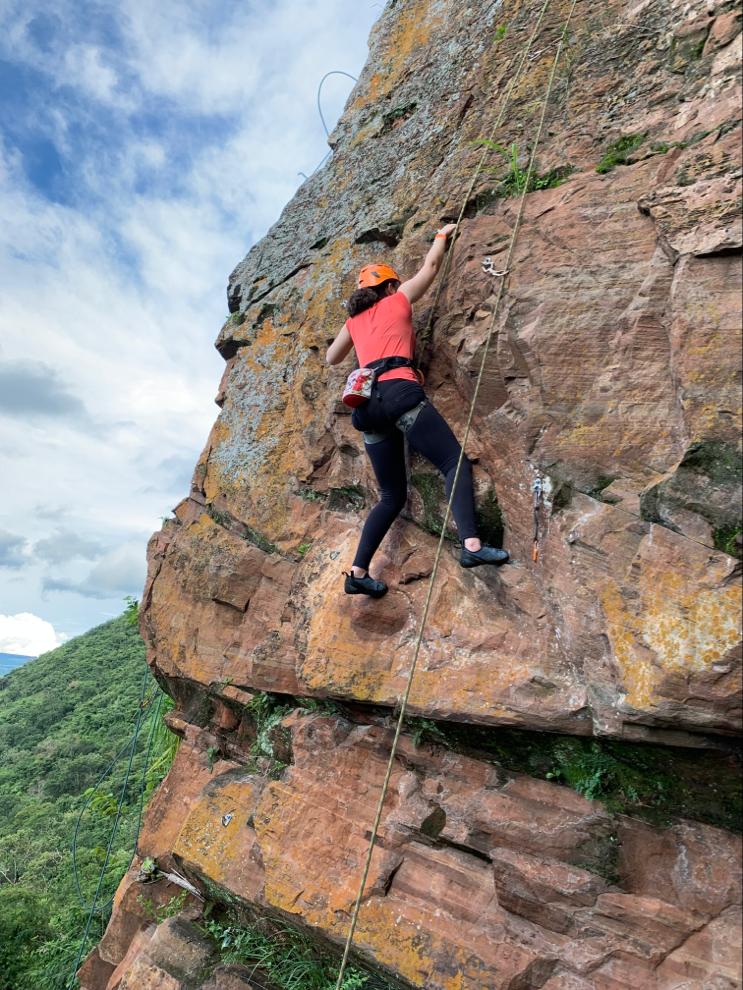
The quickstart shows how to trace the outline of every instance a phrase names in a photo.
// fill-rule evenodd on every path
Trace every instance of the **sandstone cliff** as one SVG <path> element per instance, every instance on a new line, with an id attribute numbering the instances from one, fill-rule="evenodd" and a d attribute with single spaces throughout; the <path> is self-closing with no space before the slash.
<path id="1" fill-rule="evenodd" d="M 503 534 L 514 563 L 493 575 L 463 572 L 448 551 L 437 580 L 410 708 L 422 720 L 403 740 L 359 923 L 357 957 L 394 985 L 442 990 L 485 988 L 730 988 L 739 986 L 740 850 L 728 787 L 741 726 L 740 597 L 740 12 L 733 2 L 582 2 L 576 6 L 538 154 L 538 181 L 528 197 L 470 441 L 485 534 Z M 343 944 L 391 737 L 389 716 L 404 686 L 443 509 L 441 485 L 426 463 L 411 463 L 411 502 L 377 559 L 391 592 L 381 602 L 346 600 L 339 583 L 375 489 L 360 439 L 338 397 L 347 369 L 327 369 L 323 350 L 341 326 L 356 268 L 378 257 L 411 272 L 423 257 L 433 226 L 455 216 L 541 3 L 530 0 L 392 0 L 371 36 L 369 61 L 331 139 L 335 155 L 299 191 L 274 227 L 229 277 L 229 318 L 216 342 L 227 363 L 217 399 L 221 411 L 196 470 L 190 494 L 151 543 L 142 627 L 154 672 L 178 702 L 173 721 L 185 742 L 147 817 L 138 851 L 182 872 L 213 903 L 239 916 L 293 922 L 324 946 Z M 471 196 L 438 307 L 417 310 L 428 393 L 461 434 L 494 303 L 496 283 L 481 265 L 487 255 L 500 267 L 516 215 L 518 187 L 569 2 L 554 0 L 514 93 L 490 159 Z M 83 970 L 83 988 L 251 986 L 247 971 L 208 973 L 219 962 L 186 916 L 154 927 L 139 908 L 138 862 L 123 884 L 110 930 Z M 539 561 L 532 563 L 532 484 L 544 480 Z"/>

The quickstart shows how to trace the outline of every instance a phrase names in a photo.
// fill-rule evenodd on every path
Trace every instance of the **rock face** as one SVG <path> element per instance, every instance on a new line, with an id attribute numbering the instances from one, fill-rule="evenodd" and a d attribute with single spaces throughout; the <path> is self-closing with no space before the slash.
<path id="1" fill-rule="evenodd" d="M 502 302 L 494 314 L 498 281 L 482 269 L 487 255 L 502 269 L 555 49 L 571 3 L 553 0 L 545 16 L 488 157 L 468 203 L 439 304 L 425 299 L 415 314 L 428 394 L 461 436 L 490 325 L 495 330 L 470 440 L 484 536 L 503 534 L 514 563 L 495 574 L 461 571 L 451 550 L 444 553 L 411 697 L 411 712 L 433 721 L 703 747 L 729 742 L 741 729 L 740 526 L 741 16 L 735 3 L 716 0 L 578 3 L 569 29 Z M 410 503 L 372 565 L 391 587 L 383 601 L 345 600 L 340 580 L 376 491 L 361 439 L 338 397 L 348 368 L 328 369 L 323 351 L 342 325 L 356 269 L 377 258 L 413 273 L 437 224 L 456 217 L 541 5 L 532 0 L 398 0 L 388 4 L 370 39 L 370 58 L 332 139 L 333 159 L 301 187 L 274 227 L 229 277 L 230 316 L 216 342 L 227 363 L 217 398 L 221 410 L 195 472 L 191 492 L 151 542 L 141 624 L 154 671 L 178 701 L 176 724 L 187 741 L 147 818 L 139 852 L 177 867 L 215 902 L 268 918 L 293 920 L 332 946 L 344 940 L 391 736 L 385 718 L 404 688 L 443 513 L 443 490 L 430 465 L 412 461 Z M 739 986 L 740 843 L 725 830 L 685 820 L 654 828 L 549 781 L 509 772 L 476 753 L 431 750 L 404 736 L 357 932 L 358 956 L 401 986 L 443 990 L 486 988 L 717 990 Z M 122 908 L 97 953 L 106 971 L 83 986 L 214 986 L 213 962 L 186 978 L 153 950 L 155 935 L 139 926 L 140 947 L 125 964 Z M 290 713 L 273 727 L 270 767 L 248 761 L 262 730 L 243 710 L 256 692 L 346 703 L 345 713 Z M 539 510 L 540 559 L 532 563 L 533 483 L 540 478 L 546 495 Z M 141 965 L 168 975 L 120 976 Z M 225 758 L 209 770 L 207 752 Z"/>
<path id="2" fill-rule="evenodd" d="M 560 185 L 531 192 L 496 327 L 470 447 L 486 523 L 499 511 L 514 564 L 495 577 L 463 572 L 449 553 L 443 561 L 412 699 L 414 711 L 438 718 L 679 741 L 682 735 L 740 731 L 740 590 L 734 553 L 740 501 L 740 315 L 739 18 L 728 4 L 608 3 L 598 12 L 578 5 L 536 163 L 542 184 L 566 175 Z M 332 162 L 302 187 L 269 234 L 230 276 L 232 314 L 217 342 L 228 362 L 218 398 L 222 408 L 196 472 L 190 497 L 151 545 L 145 631 L 158 667 L 166 677 L 392 705 L 402 691 L 436 541 L 429 531 L 442 512 L 439 482 L 429 464 L 413 463 L 410 510 L 385 543 L 375 566 L 392 588 L 383 603 L 347 602 L 340 590 L 340 570 L 352 560 L 362 515 L 376 494 L 361 440 L 338 398 L 346 370 L 328 370 L 323 349 L 344 323 L 343 303 L 359 265 L 383 256 L 408 273 L 420 262 L 435 224 L 456 214 L 482 149 L 473 145 L 489 131 L 537 13 L 535 3 L 462 5 L 420 1 L 391 5 L 374 32 L 370 60 L 334 135 Z M 429 395 L 461 433 L 493 305 L 495 280 L 481 270 L 484 255 L 502 261 L 519 202 L 507 193 L 515 169 L 495 150 L 469 204 L 424 355 Z M 553 3 L 497 137 L 525 165 L 566 3 Z M 532 484 L 538 475 L 545 481 L 540 561 L 532 566 Z M 416 317 L 422 331 L 432 315 L 423 303 Z"/>

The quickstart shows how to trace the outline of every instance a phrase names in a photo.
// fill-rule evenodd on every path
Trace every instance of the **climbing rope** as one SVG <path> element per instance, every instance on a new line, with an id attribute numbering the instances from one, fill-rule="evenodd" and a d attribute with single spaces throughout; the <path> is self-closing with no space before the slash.
<path id="1" fill-rule="evenodd" d="M 462 206 L 458 215 L 455 232 L 451 240 L 451 248 L 447 253 L 438 283 L 426 326 L 421 335 L 422 342 L 426 343 L 429 338 L 442 290 L 448 276 L 453 255 L 453 245 L 478 180 L 484 169 L 488 156 L 492 149 L 493 140 L 501 125 L 513 90 L 520 77 L 534 42 L 541 28 L 543 20 L 551 0 L 545 0 L 531 34 L 525 46 L 515 71 L 508 86 L 498 115 L 487 138 L 483 143 L 483 151 L 463 200 Z"/>
<path id="2" fill-rule="evenodd" d="M 358 78 L 342 70 L 331 70 L 325 74 L 318 85 L 317 96 L 317 108 L 326 136 L 330 137 L 330 131 L 328 126 L 322 109 L 321 98 L 322 88 L 325 82 L 330 76 L 337 75 L 343 76 L 352 80 L 354 84 L 358 82 Z"/>
<path id="3" fill-rule="evenodd" d="M 72 990 L 88 939 L 93 920 L 101 909 L 99 902 L 113 847 L 123 812 L 127 789 L 133 766 L 138 739 L 152 699 L 146 700 L 147 685 L 151 675 L 149 668 L 146 668 L 143 678 L 134 730 L 128 743 L 119 753 L 105 774 L 107 774 L 122 754 L 129 750 L 129 758 L 123 782 L 119 794 L 115 819 L 110 832 L 102 866 L 98 878 L 95 894 L 90 904 L 86 922 L 68 985 L 66 990 Z M 75 876 L 78 892 L 82 899 L 82 895 L 75 865 Z M 78 818 L 73 845 L 76 841 L 80 822 Z M 104 774 L 96 786 L 105 778 Z M 152 739 L 151 732 L 150 747 Z"/>
<path id="4" fill-rule="evenodd" d="M 323 76 L 318 86 L 316 97 L 317 108 L 326 137 L 330 137 L 330 131 L 325 117 L 323 112 L 321 100 L 322 89 L 325 82 L 330 76 L 337 75 L 343 76 L 352 80 L 354 84 L 358 82 L 358 78 L 342 70 L 331 70 Z M 319 170 L 332 155 L 334 150 L 330 149 L 313 171 L 309 177 L 305 173 L 301 171 L 297 173 L 306 181 Z"/>
<path id="5" fill-rule="evenodd" d="M 102 784 L 111 773 L 119 761 L 132 745 L 135 733 L 138 737 L 142 726 L 135 725 L 134 733 L 130 736 L 90 790 L 89 794 L 78 815 L 72 838 L 72 873 L 79 903 L 84 911 L 89 911 L 92 905 L 85 900 L 80 881 L 80 869 L 78 865 L 78 841 L 85 813 L 89 808 Z M 130 866 L 136 852 L 144 811 L 144 796 L 147 789 L 147 777 L 150 767 L 150 759 L 164 695 L 155 691 L 151 696 L 140 703 L 141 712 L 151 708 L 156 693 L 160 695 L 152 712 L 150 730 L 142 766 L 142 773 L 137 800 L 139 807 L 133 841 Z M 113 904 L 114 894 L 106 901 L 96 906 L 96 914 L 102 914 Z"/>
<path id="6" fill-rule="evenodd" d="M 79 835 L 85 813 L 90 806 L 104 781 L 108 778 L 120 760 L 132 745 L 134 733 L 139 735 L 141 728 L 135 724 L 135 730 L 118 752 L 91 789 L 78 815 L 73 833 L 71 850 L 73 877 L 80 906 L 86 911 L 90 910 L 91 904 L 85 900 L 82 890 L 78 860 L 78 845 Z M 144 712 L 151 708 L 155 695 L 159 693 L 158 699 L 152 715 L 148 742 L 146 749 L 138 798 L 139 807 L 137 823 L 134 833 L 132 856 L 133 859 L 141 826 L 144 804 L 144 796 L 147 786 L 147 777 L 152 747 L 164 695 L 155 691 L 151 697 L 140 701 L 140 711 Z M 98 905 L 96 909 L 97 913 L 103 913 L 113 901 L 113 895 L 106 902 Z"/>
<path id="7" fill-rule="evenodd" d="M 483 378 L 490 344 L 495 328 L 497 316 L 522 219 L 546 116 L 557 68 L 577 0 L 573 0 L 558 43 L 547 85 L 538 126 L 504 266 L 504 274 L 500 281 L 467 420 L 450 496 L 447 504 L 438 545 L 430 578 L 407 684 L 400 703 L 400 711 L 370 840 L 365 864 L 335 989 L 341 990 L 357 924 L 364 890 L 368 879 L 382 815 L 416 670 L 439 564 L 443 550 L 446 528 L 450 517 L 452 504 Z M 520 72 L 550 1 L 546 0 L 519 66 Z M 478 175 L 484 166 L 485 153 L 467 194 L 457 225 L 461 222 Z M 507 101 L 515 83 L 514 78 L 507 94 Z M 503 118 L 505 102 L 498 120 Z M 489 141 L 496 132 L 493 127 Z M 449 252 L 451 257 L 453 245 Z"/>

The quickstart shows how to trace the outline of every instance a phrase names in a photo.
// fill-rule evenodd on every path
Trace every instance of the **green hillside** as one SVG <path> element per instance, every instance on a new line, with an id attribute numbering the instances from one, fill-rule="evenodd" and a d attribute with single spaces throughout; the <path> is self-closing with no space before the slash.
<path id="1" fill-rule="evenodd" d="M 88 916 L 106 855 L 106 850 L 122 790 L 124 799 L 117 837 L 112 846 L 102 888 L 102 910 L 94 913 L 88 949 L 99 939 L 109 916 L 107 905 L 131 857 L 141 806 L 161 778 L 175 738 L 162 725 L 163 699 L 145 664 L 144 649 L 129 608 L 128 613 L 79 637 L 0 678 L 0 966 L 0 990 L 60 990 L 67 985 Z M 79 892 L 72 866 L 71 845 L 80 812 L 87 800 L 88 806 L 78 826 Z M 94 793 L 89 791 L 115 759 L 114 769 Z M 153 770 L 145 771 L 148 751 Z M 138 724 L 137 744 L 131 745 Z"/>

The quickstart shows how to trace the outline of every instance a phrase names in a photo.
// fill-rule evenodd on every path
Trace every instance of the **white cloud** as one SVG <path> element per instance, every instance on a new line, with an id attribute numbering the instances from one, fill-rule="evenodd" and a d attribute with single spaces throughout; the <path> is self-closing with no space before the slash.
<path id="1" fill-rule="evenodd" d="M 128 595 L 138 596 L 143 586 L 146 573 L 146 564 L 143 549 L 143 541 L 131 541 L 114 548 L 103 555 L 83 580 L 77 581 L 64 578 L 48 577 L 43 580 L 44 590 L 48 592 L 72 592 L 92 599 L 105 600 L 117 599 L 122 600 Z"/>
<path id="2" fill-rule="evenodd" d="M 97 47 L 90 45 L 74 45 L 66 51 L 64 59 L 64 68 L 67 78 L 74 80 L 77 85 L 85 89 L 96 99 L 102 102 L 110 103 L 114 100 L 118 83 L 117 73 L 108 65 L 103 64 L 104 55 Z"/>
<path id="3" fill-rule="evenodd" d="M 23 612 L 13 615 L 0 614 L 0 651 L 19 655 L 36 656 L 55 648 L 69 638 L 62 633 L 57 633 L 51 623 L 29 612 Z"/>
<path id="4" fill-rule="evenodd" d="M 25 554 L 26 539 L 16 534 L 0 529 L 0 567 L 12 569 L 22 568 L 27 561 Z"/>
<path id="5" fill-rule="evenodd" d="M 19 547 L 55 539 L 61 513 L 65 529 L 97 545 L 118 547 L 85 573 L 78 562 L 62 574 L 34 556 L 12 576 L 25 576 L 25 600 L 14 585 L 3 597 L 4 610 L 39 609 L 69 630 L 72 616 L 86 615 L 84 629 L 102 620 L 123 592 L 140 594 L 147 536 L 187 491 L 189 475 L 216 415 L 213 399 L 224 365 L 212 345 L 226 313 L 225 285 L 229 272 L 278 215 L 299 184 L 298 171 L 310 172 L 328 150 L 315 105 L 316 84 L 330 68 L 358 74 L 366 57 L 366 36 L 381 7 L 349 0 L 278 0 L 274 5 L 164 2 L 153 7 L 136 0 L 102 0 L 92 18 L 73 0 L 57 0 L 52 25 L 42 0 L 0 0 L 0 58 L 23 67 L 43 90 L 34 113 L 15 113 L 13 129 L 0 137 L 0 360 L 12 369 L 44 368 L 85 409 L 85 417 L 37 416 L 33 422 L 0 415 L 0 475 L 4 480 L 0 528 L 27 542 L 11 547 L 17 560 Z M 63 161 L 63 200 L 48 198 L 31 182 L 16 135 L 21 126 L 53 143 Z M 353 83 L 338 77 L 328 81 L 322 103 L 331 126 Z M 57 581 L 56 593 L 40 604 L 44 582 Z"/>
<path id="6" fill-rule="evenodd" d="M 94 540 L 87 539 L 79 534 L 63 529 L 57 529 L 53 535 L 37 542 L 34 547 L 34 553 L 37 558 L 52 564 L 65 564 L 71 560 L 80 558 L 90 560 L 94 560 L 102 554 L 102 546 Z"/>

